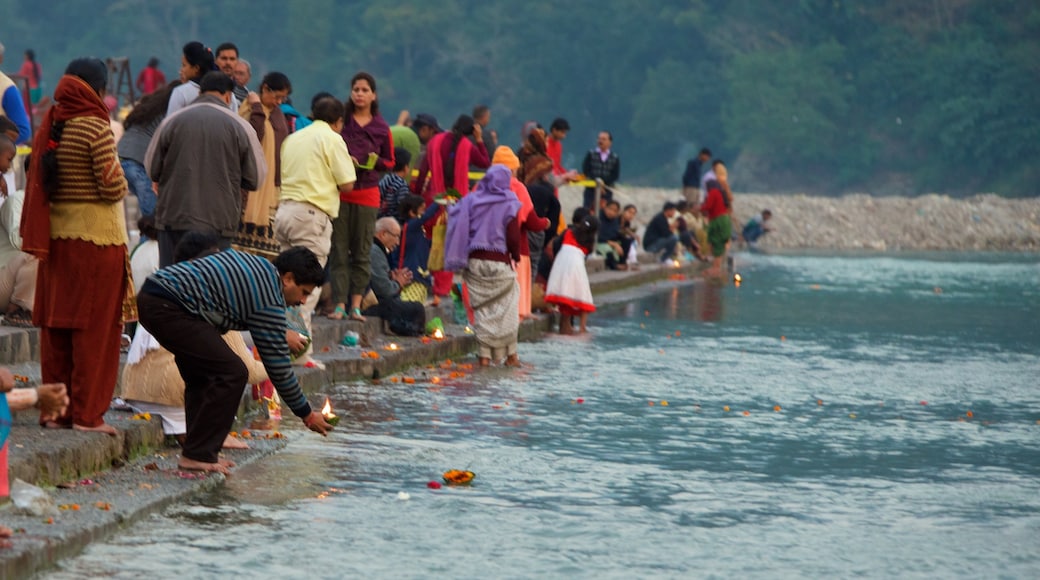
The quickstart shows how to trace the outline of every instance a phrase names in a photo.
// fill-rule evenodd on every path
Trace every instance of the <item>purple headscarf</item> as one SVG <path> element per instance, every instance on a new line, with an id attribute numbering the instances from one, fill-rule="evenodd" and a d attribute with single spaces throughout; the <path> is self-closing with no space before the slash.
<path id="1" fill-rule="evenodd" d="M 474 190 L 448 209 L 448 222 L 445 244 L 445 271 L 457 271 L 466 268 L 470 252 L 480 250 L 507 252 L 505 229 L 509 221 L 515 218 L 522 205 L 510 187 L 511 171 L 505 166 L 500 164 L 491 166 Z"/>

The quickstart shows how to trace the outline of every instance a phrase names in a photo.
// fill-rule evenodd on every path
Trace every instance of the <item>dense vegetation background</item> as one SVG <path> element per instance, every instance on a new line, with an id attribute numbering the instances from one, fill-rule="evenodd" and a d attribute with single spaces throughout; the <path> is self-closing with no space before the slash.
<path id="1" fill-rule="evenodd" d="M 44 71 L 45 89 L 52 89 L 66 62 L 80 55 L 129 56 L 136 75 L 149 56 L 158 56 L 169 79 L 176 78 L 182 44 L 197 39 L 212 47 L 229 39 L 254 66 L 254 86 L 265 71 L 279 70 L 291 76 L 296 102 L 304 106 L 319 89 L 347 96 L 349 76 L 361 69 L 375 74 L 383 113 L 392 124 L 399 109 L 434 113 L 444 126 L 479 102 L 490 104 L 501 142 L 516 146 L 522 121 L 534 118 L 546 126 L 556 116 L 568 117 L 573 129 L 565 147 L 567 165 L 576 166 L 600 129 L 612 130 L 622 162 L 622 182 L 677 186 L 685 160 L 704 144 L 729 162 L 735 187 L 747 191 L 806 191 L 829 194 L 860 190 L 879 195 L 936 192 L 960 195 L 992 190 L 1011 197 L 1040 194 L 1040 2 L 1016 0 L 581 0 L 436 0 L 355 0 L 133 0 L 0 1 L 6 72 L 17 70 L 25 48 L 35 48 Z"/>

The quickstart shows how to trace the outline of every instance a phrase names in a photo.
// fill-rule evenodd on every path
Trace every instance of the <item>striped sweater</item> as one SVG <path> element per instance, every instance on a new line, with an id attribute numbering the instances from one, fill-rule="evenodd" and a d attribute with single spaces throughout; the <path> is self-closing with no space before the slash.
<path id="1" fill-rule="evenodd" d="M 199 259 L 178 263 L 160 270 L 148 278 L 171 296 L 188 312 L 205 320 L 222 332 L 233 330 L 249 330 L 271 381 L 279 394 L 296 416 L 305 417 L 311 413 L 311 408 L 302 391 L 291 365 L 289 349 L 286 339 L 287 324 L 285 314 L 286 307 L 280 277 L 275 267 L 266 259 L 233 250 L 227 250 Z"/>
<path id="2" fill-rule="evenodd" d="M 57 149 L 56 154 L 59 171 L 59 188 L 50 194 L 51 201 L 118 201 L 126 195 L 128 188 L 117 154 L 115 141 L 109 124 L 95 117 L 78 117 L 68 121 L 62 133 L 60 145 Z"/>

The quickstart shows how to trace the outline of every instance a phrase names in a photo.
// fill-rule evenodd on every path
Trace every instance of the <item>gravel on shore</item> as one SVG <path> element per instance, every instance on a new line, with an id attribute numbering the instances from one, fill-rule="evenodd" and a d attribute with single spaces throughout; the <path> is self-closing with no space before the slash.
<path id="1" fill-rule="evenodd" d="M 772 210 L 771 232 L 758 242 L 762 250 L 979 251 L 1040 252 L 1040 197 L 1009 199 L 991 193 L 962 198 L 933 194 L 914 197 L 877 197 L 865 194 L 853 194 L 840 197 L 824 197 L 801 194 L 757 194 L 734 192 L 734 232 L 739 231 L 738 226 L 766 208 Z M 614 188 L 616 198 L 623 204 L 634 203 L 639 211 L 639 219 L 644 225 L 660 210 L 664 202 L 683 199 L 680 190 L 618 186 Z M 564 187 L 559 189 L 561 202 L 566 216 L 581 203 L 581 187 Z"/>

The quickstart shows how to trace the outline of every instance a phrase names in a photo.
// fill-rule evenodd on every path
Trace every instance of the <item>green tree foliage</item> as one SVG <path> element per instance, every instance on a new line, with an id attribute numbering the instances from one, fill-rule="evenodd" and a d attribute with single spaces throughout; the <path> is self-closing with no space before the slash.
<path id="1" fill-rule="evenodd" d="M 530 0 L 520 3 L 503 0 L 380 1 L 338 0 L 246 0 L 157 2 L 152 0 L 53 0 L 32 3 L 0 0 L 6 72 L 18 69 L 23 49 L 34 48 L 44 69 L 44 90 L 52 89 L 67 61 L 82 55 L 129 56 L 136 72 L 150 56 L 158 56 L 168 77 L 176 78 L 182 44 L 197 39 L 212 47 L 233 40 L 254 68 L 254 86 L 263 74 L 276 69 L 291 76 L 297 107 L 304 111 L 312 94 L 324 90 L 346 98 L 350 76 L 361 69 L 375 74 L 382 111 L 391 123 L 401 109 L 435 114 L 445 126 L 480 102 L 490 105 L 501 143 L 516 147 L 522 122 L 567 117 L 573 129 L 565 145 L 565 165 L 575 167 L 599 130 L 611 130 L 624 167 L 623 182 L 676 186 L 688 155 L 705 145 L 727 160 L 737 189 L 896 193 L 996 191 L 1006 195 L 1037 195 L 1040 177 L 1040 3 L 1015 0 L 770 0 L 613 0 Z"/>

